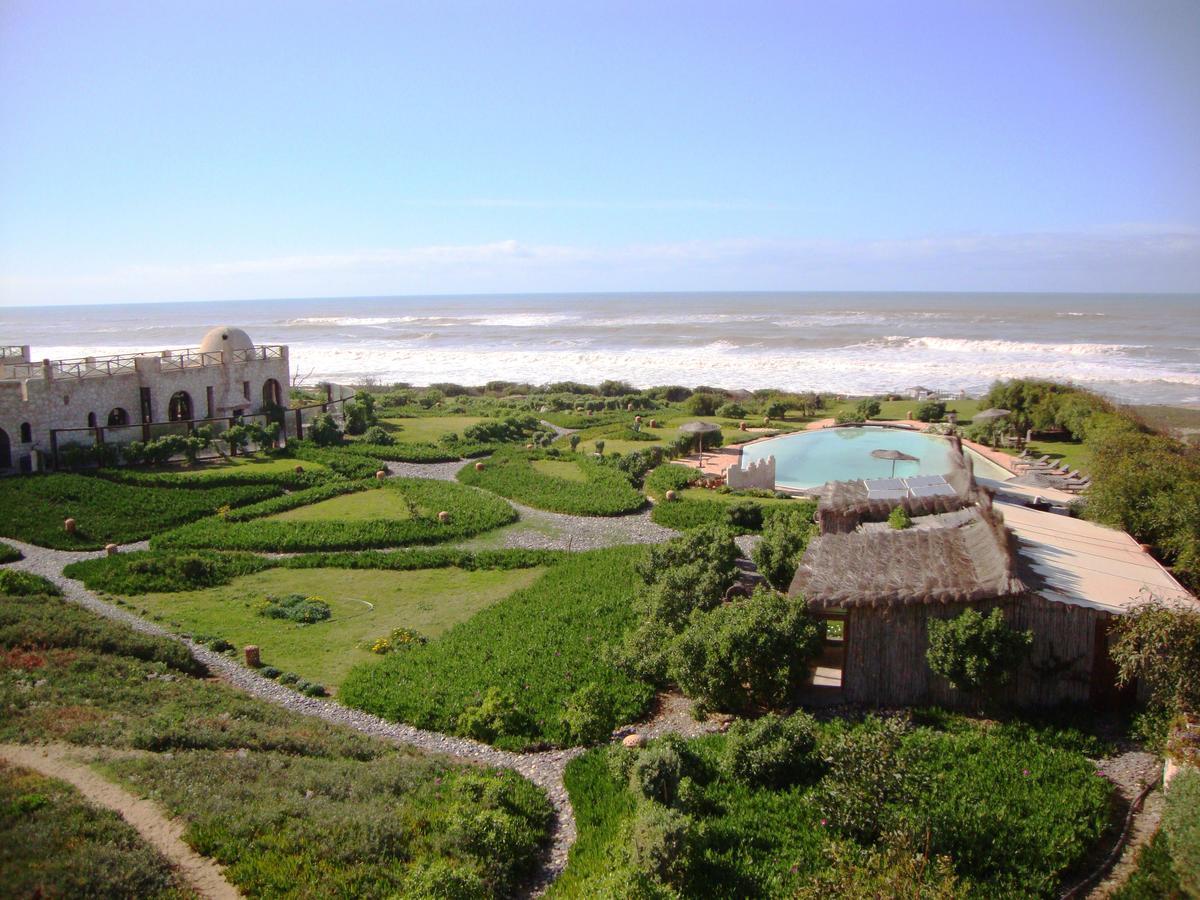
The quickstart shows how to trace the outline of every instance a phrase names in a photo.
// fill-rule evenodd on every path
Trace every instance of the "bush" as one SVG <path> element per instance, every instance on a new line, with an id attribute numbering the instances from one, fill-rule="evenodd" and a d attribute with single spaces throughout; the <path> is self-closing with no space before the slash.
<path id="1" fill-rule="evenodd" d="M 313 418 L 306 431 L 306 438 L 318 447 L 328 447 L 340 445 L 343 439 L 341 431 L 332 416 L 327 413 L 321 413 Z"/>
<path id="2" fill-rule="evenodd" d="M 692 394 L 685 402 L 685 408 L 689 414 L 697 416 L 710 416 L 715 414 L 718 408 L 723 403 L 723 398 L 717 394 L 704 392 Z"/>
<path id="3" fill-rule="evenodd" d="M 777 708 L 788 703 L 807 678 L 810 664 L 823 646 L 823 626 L 809 614 L 802 599 L 785 597 L 760 588 L 748 599 L 724 604 L 708 611 L 694 614 L 686 627 L 669 647 L 667 672 L 686 695 L 697 700 L 703 708 L 739 711 L 761 708 Z"/>
<path id="4" fill-rule="evenodd" d="M 14 562 L 23 559 L 23 554 L 16 548 L 4 542 L 0 542 L 0 564 Z"/>
<path id="5" fill-rule="evenodd" d="M 630 789 L 640 797 L 669 806 L 673 805 L 682 776 L 682 761 L 680 755 L 670 746 L 657 745 L 638 752 L 632 763 L 629 776 Z"/>
<path id="6" fill-rule="evenodd" d="M 748 499 L 729 504 L 725 512 L 726 519 L 730 526 L 738 532 L 759 530 L 762 526 L 763 520 L 763 506 Z"/>
<path id="7" fill-rule="evenodd" d="M 477 865 L 439 857 L 414 866 L 406 883 L 403 896 L 416 900 L 482 900 L 490 895 Z"/>
<path id="8" fill-rule="evenodd" d="M 603 685 L 594 682 L 586 685 L 574 693 L 565 704 L 562 716 L 562 728 L 567 741 L 580 745 L 597 743 L 607 739 L 616 725 L 612 701 Z"/>
<path id="9" fill-rule="evenodd" d="M 768 518 L 763 526 L 762 539 L 753 549 L 751 555 L 758 570 L 777 591 L 786 592 L 789 588 L 800 560 L 816 528 L 812 520 L 812 506 L 808 503 L 801 503 L 794 507 L 789 507 Z"/>
<path id="10" fill-rule="evenodd" d="M 639 804 L 631 825 L 628 842 L 629 863 L 639 875 L 662 885 L 678 886 L 687 872 L 689 835 L 692 824 L 690 817 L 652 801 Z"/>
<path id="11" fill-rule="evenodd" d="M 945 402 L 935 401 L 925 401 L 918 405 L 915 414 L 916 419 L 922 422 L 936 422 L 941 420 L 945 416 L 946 406 Z"/>
<path id="12" fill-rule="evenodd" d="M 0 569 L 0 595 L 15 596 L 28 596 L 39 595 L 58 596 L 62 593 L 56 586 L 44 577 L 31 573 L 10 569 Z"/>
<path id="13" fill-rule="evenodd" d="M 458 720 L 458 729 L 461 734 L 481 741 L 494 742 L 497 738 L 515 736 L 525 733 L 528 729 L 527 717 L 521 712 L 512 696 L 498 688 L 492 686 L 478 702 L 464 709 Z"/>
<path id="14" fill-rule="evenodd" d="M 1115 618 L 1110 653 L 1117 666 L 1120 682 L 1127 685 L 1140 678 L 1149 689 L 1152 706 L 1169 714 L 1200 711 L 1200 614 L 1192 610 L 1173 608 L 1157 599 L 1131 609 L 1129 614 Z"/>
<path id="15" fill-rule="evenodd" d="M 89 589 L 114 594 L 129 595 L 189 591 L 228 584 L 236 577 L 260 571 L 273 565 L 270 561 L 243 554 L 224 554 L 205 551 L 182 553 L 155 551 L 139 551 L 95 558 L 70 564 L 63 570 L 66 576 L 82 580 Z"/>
<path id="16" fill-rule="evenodd" d="M 391 446 L 396 443 L 395 439 L 391 433 L 381 426 L 377 425 L 372 425 L 365 430 L 360 439 L 362 443 L 383 446 Z"/>
<path id="17" fill-rule="evenodd" d="M 889 514 L 887 521 L 891 528 L 897 530 L 904 530 L 912 526 L 912 520 L 906 509 L 902 506 L 897 506 Z"/>
<path id="18" fill-rule="evenodd" d="M 943 620 L 932 618 L 928 620 L 928 646 L 926 657 L 931 670 L 947 679 L 953 688 L 972 692 L 1006 683 L 1017 665 L 1032 645 L 1033 635 L 1031 631 L 1018 631 L 1008 626 L 1000 609 L 996 607 L 986 618 L 974 609 L 968 609 L 954 619 Z"/>
<path id="19" fill-rule="evenodd" d="M 744 407 L 735 402 L 729 402 L 720 406 L 715 412 L 719 417 L 741 419 L 747 417 L 747 412 Z"/>
<path id="20" fill-rule="evenodd" d="M 283 672 L 275 666 L 265 665 L 258 670 L 259 674 L 268 679 L 278 679 Z"/>
<path id="21" fill-rule="evenodd" d="M 753 786 L 783 788 L 810 779 L 821 771 L 821 761 L 814 754 L 816 743 L 816 724 L 812 717 L 801 711 L 785 718 L 771 713 L 753 721 L 739 720 L 729 729 L 722 765 L 723 771 L 731 778 Z"/>
<path id="22" fill-rule="evenodd" d="M 1184 770 L 1173 779 L 1166 793 L 1166 805 L 1163 816 L 1162 828 L 1168 839 L 1173 869 L 1185 894 L 1192 897 L 1200 897 L 1200 775 L 1193 771 Z"/>
<path id="23" fill-rule="evenodd" d="M 301 594 L 290 594 L 279 597 L 269 596 L 259 604 L 258 614 L 267 618 L 286 620 L 301 624 L 312 624 L 328 620 L 332 614 L 329 604 L 316 597 L 306 597 Z"/>
<path id="24" fill-rule="evenodd" d="M 818 802 L 829 826 L 861 842 L 872 843 L 884 832 L 912 830 L 901 826 L 908 824 L 904 808 L 923 788 L 913 776 L 908 757 L 901 753 L 902 738 L 909 729 L 901 719 L 868 717 L 860 725 L 834 736 L 822 750 L 829 769 L 819 787 Z"/>

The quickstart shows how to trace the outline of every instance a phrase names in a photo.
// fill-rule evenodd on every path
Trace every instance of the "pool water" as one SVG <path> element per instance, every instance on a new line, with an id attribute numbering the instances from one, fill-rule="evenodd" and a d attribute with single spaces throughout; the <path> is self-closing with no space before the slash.
<path id="1" fill-rule="evenodd" d="M 742 458 L 743 466 L 773 455 L 776 460 L 776 481 L 778 486 L 788 488 L 813 488 L 830 481 L 892 477 L 893 461 L 872 457 L 873 450 L 894 449 L 918 458 L 917 462 L 895 461 L 894 477 L 943 474 L 950 470 L 950 444 L 944 437 L 901 429 L 873 427 L 841 427 L 794 433 L 744 446 Z M 973 462 L 975 476 L 1003 481 L 1012 477 L 1011 473 L 970 450 L 964 449 Z"/>

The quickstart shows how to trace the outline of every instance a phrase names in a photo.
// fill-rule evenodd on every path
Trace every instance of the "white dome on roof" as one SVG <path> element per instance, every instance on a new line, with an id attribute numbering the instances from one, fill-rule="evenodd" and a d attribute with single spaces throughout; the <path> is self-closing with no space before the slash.
<path id="1" fill-rule="evenodd" d="M 252 340 L 244 330 L 230 326 L 220 326 L 209 331 L 204 337 L 200 345 L 201 352 L 233 351 L 238 350 L 251 350 L 254 346 Z"/>

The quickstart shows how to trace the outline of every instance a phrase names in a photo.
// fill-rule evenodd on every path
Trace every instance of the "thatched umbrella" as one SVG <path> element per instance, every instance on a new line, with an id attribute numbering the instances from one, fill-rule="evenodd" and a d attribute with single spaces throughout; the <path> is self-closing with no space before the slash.
<path id="1" fill-rule="evenodd" d="M 679 431 L 699 435 L 700 459 L 700 466 L 702 472 L 703 462 L 703 438 L 705 434 L 721 431 L 721 427 L 716 424 L 698 421 L 685 424 L 679 428 Z"/>
<path id="2" fill-rule="evenodd" d="M 972 418 L 972 422 L 987 421 L 992 421 L 1002 418 L 1011 414 L 1010 410 L 998 408 L 991 408 L 977 413 Z"/>
<path id="3" fill-rule="evenodd" d="M 895 465 L 897 461 L 908 461 L 919 462 L 919 458 L 894 449 L 877 449 L 870 452 L 873 458 L 892 460 L 892 469 L 891 474 L 894 478 L 895 472 Z"/>

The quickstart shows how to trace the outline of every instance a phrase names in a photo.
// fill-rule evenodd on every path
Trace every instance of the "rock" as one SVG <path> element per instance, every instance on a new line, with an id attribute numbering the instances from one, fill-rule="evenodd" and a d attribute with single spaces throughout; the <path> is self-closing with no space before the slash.
<path id="1" fill-rule="evenodd" d="M 375 476 L 377 480 L 384 480 L 388 474 L 384 470 L 376 470 Z"/>
<path id="2" fill-rule="evenodd" d="M 65 532 L 72 535 L 76 533 L 77 525 L 75 518 L 68 518 L 64 520 L 64 528 Z"/>
<path id="3" fill-rule="evenodd" d="M 119 546 L 114 543 L 110 543 L 105 546 L 105 551 L 107 556 L 116 556 L 119 552 Z"/>
<path id="4" fill-rule="evenodd" d="M 748 423 L 744 421 L 740 421 L 738 427 L 740 431 L 746 431 L 748 427 Z"/>
<path id="5" fill-rule="evenodd" d="M 444 510 L 439 512 L 437 516 L 439 523 L 443 524 L 447 524 L 450 520 L 450 513 Z"/>
<path id="6" fill-rule="evenodd" d="M 477 462 L 473 465 L 476 471 L 483 471 L 486 465 L 482 462 Z"/>
<path id="7" fill-rule="evenodd" d="M 677 496 L 676 492 L 673 490 L 668 490 L 665 495 L 665 499 L 668 501 L 672 501 L 676 500 Z"/>
<path id="8" fill-rule="evenodd" d="M 638 749 L 642 747 L 646 744 L 646 739 L 640 734 L 634 733 L 626 736 L 622 741 L 623 746 L 630 749 Z"/>
<path id="9" fill-rule="evenodd" d="M 534 444 L 531 442 L 525 445 L 526 449 L 530 450 L 534 448 Z"/>

